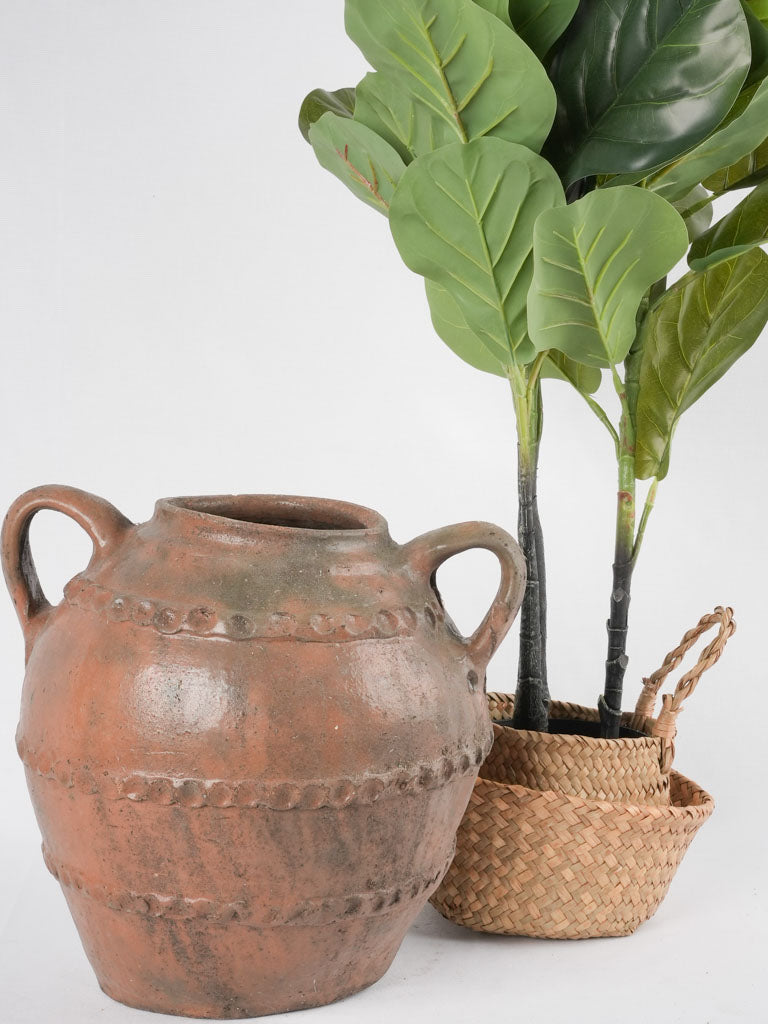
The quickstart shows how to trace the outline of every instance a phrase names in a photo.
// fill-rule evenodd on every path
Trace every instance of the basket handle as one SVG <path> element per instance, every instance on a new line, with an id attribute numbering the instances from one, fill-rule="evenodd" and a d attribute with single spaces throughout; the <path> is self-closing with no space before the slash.
<path id="1" fill-rule="evenodd" d="M 674 757 L 674 742 L 677 730 L 677 717 L 686 699 L 693 693 L 702 675 L 719 660 L 728 641 L 736 629 L 733 608 L 718 606 L 713 613 L 703 616 L 697 625 L 686 633 L 677 647 L 667 655 L 661 667 L 649 677 L 643 679 L 643 688 L 635 710 L 636 717 L 645 720 L 653 718 L 659 689 L 669 675 L 682 661 L 685 655 L 701 636 L 719 624 L 719 634 L 702 652 L 696 665 L 680 678 L 673 694 L 665 694 L 662 698 L 662 707 L 651 734 L 662 739 L 662 771 L 667 773 L 671 768 Z"/>

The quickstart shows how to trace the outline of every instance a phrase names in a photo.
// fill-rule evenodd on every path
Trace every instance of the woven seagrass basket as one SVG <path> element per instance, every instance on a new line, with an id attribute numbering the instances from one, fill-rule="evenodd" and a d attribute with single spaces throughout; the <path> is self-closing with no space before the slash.
<path id="1" fill-rule="evenodd" d="M 657 910 L 693 837 L 712 812 L 714 804 L 707 792 L 672 769 L 677 714 L 705 671 L 717 661 L 735 628 L 732 609 L 717 608 L 684 637 L 657 672 L 646 680 L 635 712 L 624 716 L 624 726 L 640 734 L 613 741 L 573 734 L 526 732 L 498 724 L 512 717 L 513 698 L 500 694 L 487 695 L 494 724 L 494 746 L 482 769 L 458 832 L 456 857 L 431 902 L 442 915 L 454 922 L 482 932 L 554 938 L 608 937 L 631 934 Z M 652 717 L 660 685 L 702 634 L 719 623 L 719 635 L 703 652 L 695 668 L 681 678 L 673 694 L 665 694 L 659 718 Z M 599 722 L 599 711 L 554 701 L 550 710 L 554 729 L 566 721 Z"/>

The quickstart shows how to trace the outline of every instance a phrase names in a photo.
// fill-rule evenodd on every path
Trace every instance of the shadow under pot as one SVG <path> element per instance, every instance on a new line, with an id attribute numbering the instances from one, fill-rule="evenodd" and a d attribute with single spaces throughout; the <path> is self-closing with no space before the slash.
<path id="1" fill-rule="evenodd" d="M 204 497 L 161 500 L 151 521 L 135 526 L 103 499 L 67 487 L 42 487 L 19 497 L 5 520 L 2 553 L 5 574 L 26 638 L 28 660 L 17 739 L 50 870 L 60 882 L 90 961 L 106 994 L 133 1007 L 198 1017 L 248 1017 L 326 1004 L 372 984 L 388 969 L 406 931 L 440 881 L 453 855 L 455 834 L 492 737 L 483 681 L 488 661 L 516 615 L 524 588 L 524 563 L 516 543 L 498 527 L 475 522 L 441 529 L 400 547 L 376 512 L 342 502 L 277 496 Z M 501 562 L 501 583 L 492 607 L 471 639 L 460 636 L 444 611 L 433 583 L 436 570 L 448 557 L 476 546 L 490 550 Z M 29 548 L 29 522 L 39 509 L 56 509 L 77 521 L 94 541 L 91 564 L 67 585 L 62 603 L 52 608 L 41 589 Z"/>

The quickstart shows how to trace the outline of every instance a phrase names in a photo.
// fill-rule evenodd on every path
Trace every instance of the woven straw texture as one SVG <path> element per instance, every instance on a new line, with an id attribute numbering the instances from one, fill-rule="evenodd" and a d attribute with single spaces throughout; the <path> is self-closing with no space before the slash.
<path id="1" fill-rule="evenodd" d="M 636 713 L 625 716 L 625 724 L 649 734 L 640 738 L 609 741 L 570 735 L 527 733 L 496 724 L 512 715 L 513 701 L 505 695 L 488 694 L 494 724 L 495 744 L 482 770 L 458 833 L 456 857 L 431 902 L 446 918 L 477 931 L 551 938 L 579 938 L 629 935 L 657 910 L 694 835 L 713 812 L 713 799 L 694 783 L 672 770 L 676 716 L 703 673 L 717 661 L 735 628 L 732 609 L 719 608 L 688 632 L 657 673 L 646 680 Z M 665 695 L 660 719 L 653 719 L 653 707 L 662 682 L 700 635 L 719 624 L 719 636 L 703 652 L 696 667 L 680 680 L 674 694 Z M 597 710 L 553 702 L 552 717 L 598 721 Z M 611 780 L 618 752 L 627 760 Z"/>
<path id="2" fill-rule="evenodd" d="M 648 735 L 638 738 L 624 738 L 608 742 L 587 736 L 537 732 L 497 727 L 494 744 L 482 772 L 484 778 L 538 790 L 551 790 L 580 798 L 660 805 L 670 805 L 670 775 L 662 771 L 663 743 L 661 738 Z M 558 720 L 567 719 L 599 723 L 598 710 L 554 701 L 550 709 L 553 729 Z M 494 723 L 511 716 L 514 707 L 509 696 L 489 693 L 489 706 Z M 623 715 L 625 725 L 630 726 L 636 721 L 634 714 Z M 649 732 L 651 724 L 644 721 L 640 731 Z"/>

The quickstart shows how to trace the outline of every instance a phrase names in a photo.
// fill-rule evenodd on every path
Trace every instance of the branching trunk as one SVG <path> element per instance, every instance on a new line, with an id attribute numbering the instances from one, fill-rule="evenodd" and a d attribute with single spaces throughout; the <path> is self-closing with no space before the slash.
<path id="1" fill-rule="evenodd" d="M 516 403 L 518 414 L 518 539 L 526 559 L 528 570 L 526 590 L 520 616 L 520 644 L 517 686 L 513 722 L 515 728 L 540 731 L 548 731 L 549 703 L 546 658 L 546 581 L 542 529 L 538 509 L 537 482 L 539 449 L 541 433 L 541 399 L 540 388 L 537 383 L 528 401 Z"/>

